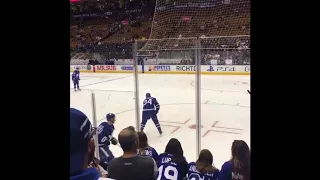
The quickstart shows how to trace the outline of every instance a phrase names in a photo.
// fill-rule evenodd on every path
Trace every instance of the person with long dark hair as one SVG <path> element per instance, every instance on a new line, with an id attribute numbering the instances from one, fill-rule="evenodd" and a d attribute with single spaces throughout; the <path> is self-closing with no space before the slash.
<path id="1" fill-rule="evenodd" d="M 138 132 L 137 135 L 138 133 L 139 143 L 139 147 L 138 151 L 139 150 L 138 154 L 144 156 L 148 156 L 152 157 L 156 162 L 158 159 L 158 154 L 157 152 L 153 147 L 149 146 L 148 141 L 147 135 L 143 132 Z"/>
<path id="2" fill-rule="evenodd" d="M 223 164 L 219 176 L 218 180 L 250 180 L 250 153 L 249 146 L 242 140 L 235 140 L 232 145 L 231 150 L 232 156 L 231 160 L 228 161 Z"/>
<path id="3" fill-rule="evenodd" d="M 181 144 L 178 139 L 172 138 L 171 138 L 166 146 L 165 151 L 164 153 L 160 154 L 157 162 L 158 168 L 157 180 L 170 180 L 174 179 L 177 180 L 181 180 L 185 178 L 188 171 L 188 164 L 183 154 L 183 150 Z"/>
<path id="4" fill-rule="evenodd" d="M 219 169 L 216 168 L 213 164 L 213 157 L 210 151 L 206 149 L 202 149 L 204 150 L 201 150 L 198 160 L 195 162 L 193 162 L 189 163 L 188 170 L 188 179 L 193 179 L 212 180 L 217 180 L 217 179 L 219 175 Z"/>

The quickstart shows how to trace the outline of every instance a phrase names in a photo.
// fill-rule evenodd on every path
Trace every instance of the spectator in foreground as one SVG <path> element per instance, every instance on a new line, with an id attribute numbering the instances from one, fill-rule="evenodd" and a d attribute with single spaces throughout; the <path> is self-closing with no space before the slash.
<path id="1" fill-rule="evenodd" d="M 153 158 L 156 162 L 158 159 L 158 154 L 156 150 L 152 147 L 149 146 L 148 141 L 147 135 L 143 132 L 138 132 L 139 142 L 139 155 L 145 156 L 149 156 Z"/>
<path id="2" fill-rule="evenodd" d="M 206 149 L 202 149 L 204 150 L 201 150 L 198 160 L 195 162 L 193 162 L 189 163 L 188 179 L 194 179 L 213 180 L 217 180 L 219 174 L 219 170 L 213 165 L 213 157 L 210 151 Z"/>
<path id="3" fill-rule="evenodd" d="M 94 159 L 95 146 L 93 136 L 93 129 L 91 123 L 85 114 L 78 110 L 70 107 L 70 180 L 102 180 L 107 178 L 100 178 L 100 175 L 97 169 L 90 166 Z"/>
<path id="4" fill-rule="evenodd" d="M 165 180 L 169 179 L 182 180 L 186 177 L 188 170 L 188 164 L 184 156 L 183 155 L 183 150 L 180 143 L 177 139 L 173 138 L 171 138 L 168 143 L 165 149 L 165 152 L 159 155 L 159 157 L 157 163 L 159 170 L 157 177 L 158 180 Z M 170 174 L 167 172 L 171 172 Z"/>
<path id="5" fill-rule="evenodd" d="M 139 141 L 138 136 L 136 132 L 132 126 L 129 126 L 121 131 L 118 136 L 118 140 L 123 150 L 123 154 L 121 157 L 113 159 L 109 164 L 108 169 L 108 177 L 113 179 L 120 180 L 155 180 L 155 176 L 157 172 L 157 167 L 155 161 L 150 157 L 137 155 L 137 150 L 139 146 Z"/>
<path id="6" fill-rule="evenodd" d="M 218 180 L 250 180 L 250 151 L 248 145 L 242 140 L 235 140 L 232 145 L 231 151 L 232 155 L 232 159 L 228 161 L 223 164 L 219 176 Z"/>

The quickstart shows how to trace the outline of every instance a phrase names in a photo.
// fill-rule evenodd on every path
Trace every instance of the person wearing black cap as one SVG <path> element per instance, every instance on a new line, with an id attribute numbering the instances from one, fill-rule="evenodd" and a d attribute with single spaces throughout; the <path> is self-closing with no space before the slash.
<path id="1" fill-rule="evenodd" d="M 107 178 L 100 178 L 100 174 L 96 168 L 89 168 L 89 165 L 94 159 L 95 146 L 93 136 L 93 129 L 91 123 L 85 114 L 78 110 L 70 107 L 70 180 L 102 180 Z"/>
<path id="2" fill-rule="evenodd" d="M 155 180 L 156 175 L 158 171 L 156 163 L 151 157 L 147 156 L 142 156 L 138 155 L 138 149 L 139 141 L 137 132 L 130 126 L 121 131 L 118 136 L 118 139 L 122 149 L 123 149 L 123 155 L 119 157 L 114 159 L 109 163 L 108 168 L 108 178 L 119 180 Z"/>

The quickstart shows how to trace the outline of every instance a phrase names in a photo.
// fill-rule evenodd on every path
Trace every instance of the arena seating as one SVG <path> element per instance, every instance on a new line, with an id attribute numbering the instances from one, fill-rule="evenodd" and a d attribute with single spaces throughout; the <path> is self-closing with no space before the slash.
<path id="1" fill-rule="evenodd" d="M 221 11 L 203 10 L 202 14 L 208 14 L 208 16 L 194 16 L 192 20 L 194 23 L 183 22 L 178 18 L 174 19 L 169 22 L 169 18 L 165 18 L 167 14 L 159 14 L 164 18 L 153 25 L 153 11 L 147 12 L 127 13 L 127 14 L 104 16 L 110 9 L 95 2 L 91 2 L 81 7 L 73 4 L 71 8 L 70 47 L 71 65 L 86 65 L 94 63 L 105 64 L 107 60 L 111 60 L 116 65 L 131 65 L 133 61 L 132 44 L 136 39 L 148 39 L 151 34 L 151 29 L 152 25 L 158 30 L 152 34 L 152 39 L 187 37 L 199 37 L 204 36 L 208 37 L 227 36 L 250 35 L 250 14 L 241 11 L 241 9 L 236 9 L 237 13 L 233 13 L 234 18 L 230 18 L 230 13 L 223 13 L 223 11 L 229 11 L 228 5 L 219 7 Z M 213 57 L 219 57 L 218 65 L 223 65 L 225 61 L 219 59 L 232 59 L 234 64 L 250 64 L 250 38 L 246 37 L 226 38 L 222 41 L 218 38 L 214 38 L 207 40 L 202 40 L 202 45 L 205 49 L 201 51 L 202 58 L 200 63 L 208 65 Z M 157 64 L 161 65 L 190 64 L 195 64 L 191 57 L 195 55 L 190 51 L 182 50 L 180 51 L 170 52 L 170 54 L 162 53 L 157 54 L 157 58 L 148 57 L 144 61 L 146 65 L 152 65 Z M 189 40 L 181 40 L 177 45 L 176 40 L 168 41 L 157 43 L 146 44 L 146 48 L 167 48 L 176 49 L 190 47 L 194 47 L 195 41 Z M 135 10 L 142 7 L 141 3 L 125 1 L 127 7 L 126 11 Z M 170 26 L 164 26 L 164 24 L 180 24 L 184 23 L 183 29 Z M 171 12 L 171 16 L 182 17 L 178 12 Z M 113 10 L 121 10 L 121 8 L 110 5 Z M 91 14 L 92 16 L 87 16 L 80 17 L 79 14 Z M 99 13 L 104 15 L 93 16 Z M 213 50 L 208 48 L 215 48 L 219 50 Z M 143 8 L 155 8 L 153 6 Z M 77 17 L 72 17 L 72 15 L 77 15 Z M 229 50 L 223 49 L 228 47 Z"/>
<path id="2" fill-rule="evenodd" d="M 74 26 L 71 27 L 71 49 L 81 48 L 83 52 L 87 52 L 87 55 L 82 58 L 91 59 L 95 59 L 92 53 L 98 53 L 101 55 L 99 60 L 104 59 L 132 59 L 132 44 L 135 39 L 145 39 L 149 38 L 152 22 L 152 13 L 148 14 L 143 14 L 136 16 L 128 16 L 128 24 L 124 25 L 115 32 L 111 34 L 108 28 L 119 24 L 120 18 L 97 19 L 97 18 L 87 20 L 83 22 L 83 27 L 80 31 Z M 233 36 L 241 34 L 244 35 L 248 35 L 250 26 L 250 18 L 247 14 L 239 12 L 238 17 L 234 18 L 228 18 L 222 13 L 203 12 L 212 15 L 215 19 L 210 18 L 204 19 L 200 19 L 200 16 L 192 21 L 198 22 L 197 27 L 207 24 L 204 31 L 198 29 L 194 31 L 194 22 L 193 27 L 188 27 L 188 22 L 180 32 L 179 29 L 174 31 L 169 29 L 158 30 L 157 32 L 166 32 L 166 34 L 153 34 L 153 38 L 161 37 L 176 38 L 180 36 L 184 37 L 197 36 L 199 37 L 203 35 L 208 37 L 217 36 Z M 194 42 L 186 40 L 187 41 L 180 42 L 178 47 L 175 43 L 168 42 L 162 45 L 168 48 L 177 48 L 194 46 Z M 205 45 L 208 46 L 221 48 L 222 44 L 217 41 L 212 41 L 212 40 Z M 228 42 L 229 48 L 238 48 L 237 42 Z M 247 22 L 245 26 L 243 26 L 243 22 L 239 25 L 239 19 Z M 171 24 L 178 23 L 179 18 L 177 18 L 177 22 L 170 22 Z M 225 53 L 221 52 L 221 57 L 224 57 Z M 185 29 L 190 29 L 190 31 L 185 32 Z M 83 37 L 77 39 L 77 35 Z M 238 53 L 234 52 L 230 53 L 235 55 Z M 250 61 L 249 56 L 245 60 Z M 169 23 L 165 21 L 162 21 L 162 23 Z M 207 54 L 206 50 L 203 54 Z M 126 63 L 129 61 L 121 61 Z M 171 27 L 165 26 L 165 27 L 169 28 Z M 240 62 L 236 60 L 234 62 Z M 159 60 L 157 63 L 161 63 Z"/>

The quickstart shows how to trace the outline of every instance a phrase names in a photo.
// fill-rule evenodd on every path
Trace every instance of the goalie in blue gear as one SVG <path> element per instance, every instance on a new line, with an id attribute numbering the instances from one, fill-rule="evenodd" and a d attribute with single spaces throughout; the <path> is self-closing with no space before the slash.
<path id="1" fill-rule="evenodd" d="M 100 164 L 104 169 L 107 169 L 108 164 L 114 157 L 113 153 L 111 152 L 109 148 L 110 142 L 114 145 L 117 145 L 118 143 L 117 139 L 112 136 L 114 129 L 115 118 L 115 114 L 111 113 L 108 113 L 106 116 L 107 121 L 100 124 L 97 129 L 98 137 L 99 148 Z"/>
<path id="2" fill-rule="evenodd" d="M 79 88 L 80 74 L 79 67 L 75 68 L 77 69 L 72 73 L 72 80 L 74 85 L 74 89 L 75 91 L 80 90 L 78 91 L 82 90 Z"/>
<path id="3" fill-rule="evenodd" d="M 146 98 L 143 102 L 142 122 L 141 125 L 141 131 L 143 131 L 146 124 L 149 119 L 151 118 L 155 125 L 158 130 L 158 131 L 161 135 L 162 133 L 161 127 L 159 121 L 157 117 L 157 115 L 160 109 L 160 105 L 157 100 L 157 99 L 153 97 L 152 98 L 150 93 L 146 93 Z"/>

